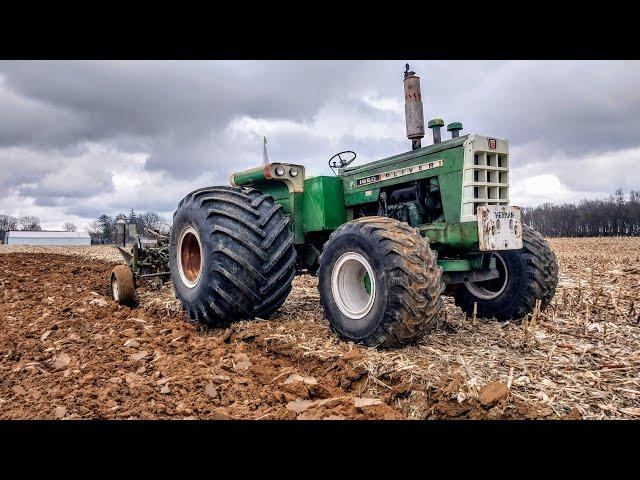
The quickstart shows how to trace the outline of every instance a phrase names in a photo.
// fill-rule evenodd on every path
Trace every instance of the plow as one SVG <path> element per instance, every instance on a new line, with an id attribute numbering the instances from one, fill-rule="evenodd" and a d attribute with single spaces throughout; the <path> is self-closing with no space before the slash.
<path id="1" fill-rule="evenodd" d="M 435 118 L 426 123 L 434 142 L 424 147 L 425 127 L 420 79 L 407 65 L 404 73 L 405 123 L 411 150 L 355 166 L 356 152 L 342 151 L 329 159 L 330 176 L 306 176 L 304 164 L 270 162 L 265 150 L 263 165 L 230 174 L 229 185 L 205 187 L 189 193 L 178 204 L 169 236 L 156 235 L 156 246 L 136 245 L 130 250 L 120 249 L 128 265 L 117 266 L 110 275 L 113 299 L 124 304 L 134 302 L 136 282 L 151 278 L 161 283 L 171 279 L 176 296 L 192 320 L 213 326 L 241 319 L 268 318 L 284 304 L 296 274 L 317 275 L 320 301 L 329 324 L 342 339 L 377 347 L 400 347 L 416 341 L 434 329 L 445 295 L 450 295 L 465 313 L 500 320 L 520 320 L 539 306 L 547 307 L 555 293 L 558 269 L 555 254 L 541 235 L 522 223 L 520 207 L 509 204 L 510 153 L 508 139 L 463 133 L 462 123 L 453 121 L 445 127 L 451 138 L 443 139 L 444 120 Z"/>
<path id="2" fill-rule="evenodd" d="M 133 305 L 135 301 L 135 289 L 139 281 L 143 279 L 151 279 L 158 288 L 170 279 L 169 265 L 169 237 L 154 230 L 148 230 L 155 238 L 154 246 L 143 245 L 139 237 L 129 250 L 120 244 L 116 246 L 126 263 L 125 265 L 119 265 L 112 270 L 110 281 L 110 292 L 113 299 L 123 305 Z"/>

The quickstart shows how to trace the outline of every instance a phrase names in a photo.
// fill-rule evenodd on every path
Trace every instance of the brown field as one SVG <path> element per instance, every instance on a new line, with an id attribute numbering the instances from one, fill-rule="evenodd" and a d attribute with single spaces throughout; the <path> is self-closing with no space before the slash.
<path id="1" fill-rule="evenodd" d="M 139 306 L 134 309 L 118 306 L 107 295 L 109 271 L 119 256 L 112 247 L 0 247 L 0 281 L 0 418 L 257 418 L 264 419 L 327 418 L 552 418 L 640 418 L 640 238 L 550 239 L 560 264 L 560 283 L 552 305 L 535 318 L 504 324 L 466 318 L 448 298 L 436 331 L 414 346 L 393 350 L 375 350 L 340 341 L 331 331 L 319 305 L 315 277 L 296 277 L 293 293 L 274 319 L 241 322 L 206 331 L 185 320 L 169 284 L 158 292 L 144 284 L 139 290 Z"/>

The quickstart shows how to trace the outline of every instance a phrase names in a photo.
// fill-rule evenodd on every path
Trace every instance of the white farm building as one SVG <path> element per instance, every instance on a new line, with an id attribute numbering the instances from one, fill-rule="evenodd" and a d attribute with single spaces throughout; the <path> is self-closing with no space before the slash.
<path id="1" fill-rule="evenodd" d="M 90 235 L 86 232 L 47 231 L 46 231 L 7 231 L 5 239 L 5 243 L 9 245 L 43 245 L 78 246 L 91 245 Z"/>

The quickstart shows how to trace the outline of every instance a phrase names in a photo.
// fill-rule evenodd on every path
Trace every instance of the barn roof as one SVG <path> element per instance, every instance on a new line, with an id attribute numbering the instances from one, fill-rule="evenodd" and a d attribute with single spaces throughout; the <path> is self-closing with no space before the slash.
<path id="1" fill-rule="evenodd" d="M 78 232 L 56 231 L 8 231 L 7 234 L 8 237 L 19 238 L 90 238 L 89 232 Z"/>

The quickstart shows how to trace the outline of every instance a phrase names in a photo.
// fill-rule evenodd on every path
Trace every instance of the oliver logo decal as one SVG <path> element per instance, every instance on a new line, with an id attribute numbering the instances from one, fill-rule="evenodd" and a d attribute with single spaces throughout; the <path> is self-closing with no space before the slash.
<path id="1" fill-rule="evenodd" d="M 356 186 L 359 187 L 395 178 L 404 176 L 435 168 L 441 167 L 443 164 L 443 160 L 437 160 L 435 161 L 398 169 L 364 177 L 358 178 L 356 181 Z"/>

